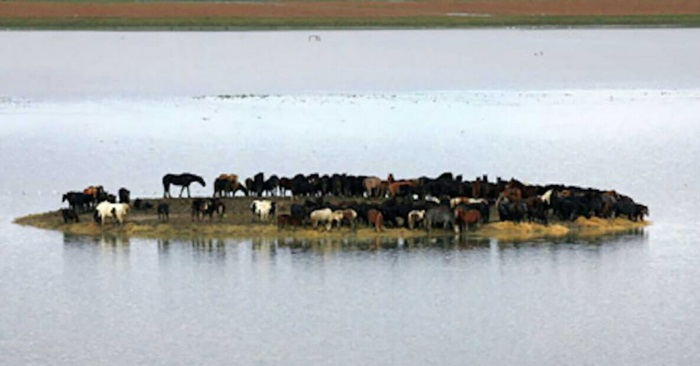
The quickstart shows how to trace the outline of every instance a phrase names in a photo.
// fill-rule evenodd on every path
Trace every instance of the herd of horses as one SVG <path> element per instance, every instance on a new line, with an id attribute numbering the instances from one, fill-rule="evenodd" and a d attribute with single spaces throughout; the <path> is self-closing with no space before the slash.
<path id="1" fill-rule="evenodd" d="M 587 218 L 598 217 L 607 219 L 622 216 L 634 221 L 643 220 L 649 213 L 647 206 L 636 202 L 630 197 L 614 191 L 557 184 L 541 185 L 527 185 L 515 179 L 490 181 L 486 175 L 470 181 L 447 172 L 435 178 L 423 177 L 408 179 L 397 179 L 390 173 L 385 180 L 375 176 L 339 174 L 327 175 L 312 174 L 306 175 L 298 174 L 290 178 L 273 175 L 266 179 L 263 173 L 259 173 L 241 182 L 236 174 L 220 174 L 214 181 L 212 198 L 194 198 L 190 209 L 192 220 L 211 219 L 216 215 L 221 220 L 227 210 L 222 198 L 235 196 L 240 190 L 241 195 L 259 197 L 250 205 L 251 213 L 265 223 L 275 218 L 279 227 L 305 226 L 331 228 L 346 225 L 355 228 L 358 223 L 372 226 L 377 231 L 383 230 L 385 226 L 414 228 L 423 227 L 429 231 L 436 227 L 458 231 L 476 227 L 491 220 L 492 206 L 500 221 L 532 221 L 546 225 L 553 219 L 572 221 L 582 216 Z M 63 201 L 68 201 L 70 207 L 62 210 L 64 222 L 78 221 L 77 212 L 94 211 L 95 221 L 103 224 L 109 217 L 122 224 L 130 203 L 138 210 L 152 208 L 152 204 L 138 199 L 131 203 L 127 188 L 119 188 L 118 197 L 105 192 L 100 186 L 91 186 L 80 192 L 69 192 L 63 195 Z M 189 186 L 195 182 L 206 188 L 205 180 L 200 176 L 189 173 L 177 174 L 166 174 L 162 179 L 164 199 L 171 198 L 170 186 L 181 186 L 179 197 L 186 191 L 191 197 Z M 289 212 L 277 215 L 275 197 L 292 196 Z M 168 220 L 170 211 L 168 202 L 159 202 L 157 208 L 159 220 Z M 101 206 L 104 201 L 112 205 L 126 204 L 126 210 L 116 206 Z M 330 203 L 329 197 L 341 198 L 340 203 Z"/>

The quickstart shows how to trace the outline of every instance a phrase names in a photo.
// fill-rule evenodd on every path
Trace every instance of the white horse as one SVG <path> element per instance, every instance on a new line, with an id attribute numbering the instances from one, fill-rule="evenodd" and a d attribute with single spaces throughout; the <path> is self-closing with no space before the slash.
<path id="1" fill-rule="evenodd" d="M 106 201 L 104 201 L 96 206 L 96 213 L 99 217 L 102 225 L 103 225 L 108 217 L 112 217 L 119 225 L 123 224 L 125 219 L 128 214 L 129 209 L 129 205 L 125 203 L 118 203 L 114 204 Z"/>
<path id="2" fill-rule="evenodd" d="M 424 220 L 425 216 L 425 210 L 413 210 L 411 211 L 410 211 L 407 217 L 409 229 L 413 229 L 420 223 Z"/>
<path id="3" fill-rule="evenodd" d="M 351 228 L 355 229 L 355 226 L 357 215 L 356 211 L 352 209 L 343 209 L 341 210 L 337 210 L 332 212 L 331 222 L 339 227 L 342 225 L 343 220 L 347 220 L 349 223 Z"/>
<path id="4" fill-rule="evenodd" d="M 313 229 L 317 228 L 318 224 L 321 223 L 325 224 L 326 230 L 330 230 L 334 218 L 333 211 L 328 208 L 323 209 L 317 209 L 310 213 L 310 218 Z"/>
<path id="5" fill-rule="evenodd" d="M 270 215 L 274 215 L 275 203 L 271 201 L 267 200 L 254 200 L 250 206 L 252 213 L 257 216 L 260 220 L 265 221 L 269 220 Z"/>
<path id="6" fill-rule="evenodd" d="M 541 201 L 547 204 L 547 205 L 551 205 L 551 197 L 553 193 L 553 189 L 551 189 L 547 191 L 539 197 Z"/>

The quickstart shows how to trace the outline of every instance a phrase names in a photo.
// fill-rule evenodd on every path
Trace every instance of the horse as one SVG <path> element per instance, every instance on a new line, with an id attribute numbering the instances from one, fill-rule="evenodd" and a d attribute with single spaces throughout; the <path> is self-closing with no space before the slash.
<path id="1" fill-rule="evenodd" d="M 631 221 L 644 221 L 644 215 L 649 216 L 649 211 L 647 206 L 627 201 L 622 201 L 616 203 L 614 207 L 615 217 L 626 216 Z"/>
<path id="2" fill-rule="evenodd" d="M 167 174 L 163 176 L 162 181 L 164 189 L 164 198 L 172 197 L 169 190 L 171 184 L 173 185 L 182 186 L 181 193 L 180 191 L 179 197 L 182 197 L 183 191 L 187 188 L 188 198 L 191 197 L 190 192 L 189 186 L 194 182 L 199 182 L 204 188 L 206 185 L 204 179 L 200 176 L 189 173 L 183 173 L 178 175 L 176 174 Z"/>
<path id="3" fill-rule="evenodd" d="M 412 193 L 413 189 L 417 187 L 417 182 L 413 181 L 396 181 L 392 183 L 389 183 L 387 189 L 391 198 L 395 197 L 403 191 L 409 191 L 406 193 Z"/>
<path id="4" fill-rule="evenodd" d="M 194 222 L 195 216 L 199 222 L 204 215 L 208 215 L 211 222 L 214 213 L 216 213 L 221 221 L 225 213 L 225 205 L 220 200 L 216 199 L 203 199 L 199 198 L 192 201 L 191 208 L 192 219 Z"/>
<path id="5" fill-rule="evenodd" d="M 454 214 L 456 218 L 457 225 L 463 230 L 469 228 L 473 228 L 478 227 L 482 220 L 480 211 L 475 209 L 471 209 L 465 210 L 461 208 L 454 209 Z"/>
<path id="6" fill-rule="evenodd" d="M 367 220 L 369 225 L 374 226 L 374 228 L 376 232 L 380 232 L 384 230 L 383 227 L 383 217 L 382 213 L 378 210 L 374 209 L 369 209 L 367 212 Z"/>
<path id="7" fill-rule="evenodd" d="M 135 198 L 134 205 L 135 209 L 140 210 L 148 210 L 154 207 L 152 203 L 145 200 L 143 200 L 139 198 L 137 198 L 136 200 Z"/>
<path id="8" fill-rule="evenodd" d="M 520 201 L 512 201 L 502 194 L 501 194 L 496 202 L 496 205 L 499 216 L 500 221 L 513 221 L 517 223 L 521 222 L 525 216 L 527 212 L 527 206 L 524 202 Z"/>
<path id="9" fill-rule="evenodd" d="M 197 198 L 192 201 L 191 207 L 191 211 L 192 221 L 194 221 L 196 216 L 197 220 L 200 220 L 208 208 L 207 201 L 204 201 L 206 200 L 199 198 Z"/>
<path id="10" fill-rule="evenodd" d="M 387 177 L 385 183 L 390 198 L 394 198 L 399 192 L 402 187 L 407 187 L 414 188 L 418 185 L 418 181 L 404 180 L 396 180 L 391 172 Z"/>
<path id="11" fill-rule="evenodd" d="M 549 224 L 548 223 L 546 212 L 547 207 L 546 202 L 541 196 L 533 196 L 527 198 L 523 200 L 526 206 L 526 213 L 528 220 L 532 222 L 536 220 L 540 221 L 545 225 Z"/>
<path id="12" fill-rule="evenodd" d="M 92 201 L 89 205 L 93 207 L 102 201 L 104 201 L 107 195 L 102 185 L 97 185 L 95 186 L 89 186 L 83 190 L 83 194 L 88 195 L 92 197 Z"/>
<path id="13" fill-rule="evenodd" d="M 248 188 L 250 189 L 248 190 L 254 192 L 256 196 L 261 197 L 263 196 L 265 179 L 264 181 L 264 173 L 261 172 L 256 174 L 253 178 L 253 189 Z"/>
<path id="14" fill-rule="evenodd" d="M 289 226 L 296 227 L 300 227 L 303 225 L 304 219 L 300 217 L 296 217 L 288 214 L 277 215 L 277 225 L 278 229 L 280 229 Z"/>
<path id="15" fill-rule="evenodd" d="M 94 200 L 93 196 L 89 195 L 79 192 L 68 192 L 62 195 L 62 202 L 68 201 L 69 207 L 77 212 L 79 209 L 85 212 L 89 209 Z"/>
<path id="16" fill-rule="evenodd" d="M 104 201 L 97 205 L 96 209 L 96 213 L 99 218 L 102 226 L 105 224 L 106 218 L 111 216 L 119 225 L 123 224 L 127 214 L 129 210 L 129 205 L 124 203 L 112 203 Z"/>
<path id="17" fill-rule="evenodd" d="M 247 196 L 249 191 L 238 181 L 238 176 L 234 174 L 222 174 L 214 180 L 214 192 L 213 197 L 226 197 L 230 192 L 232 196 L 235 196 L 236 192 L 240 190 Z"/>
<path id="18" fill-rule="evenodd" d="M 333 216 L 333 212 L 329 207 L 324 209 L 320 209 L 312 211 L 310 215 L 310 220 L 313 228 L 316 229 L 319 223 L 325 223 L 326 230 L 330 230 L 331 228 Z"/>
<path id="19" fill-rule="evenodd" d="M 381 197 L 383 195 L 382 188 L 382 181 L 377 177 L 371 176 L 373 177 L 368 177 L 363 180 L 363 186 L 367 195 L 367 198 L 377 197 Z"/>
<path id="20" fill-rule="evenodd" d="M 251 212 L 256 216 L 262 221 L 267 221 L 271 215 L 275 215 L 276 203 L 271 201 L 265 200 L 253 200 L 250 206 Z"/>
<path id="21" fill-rule="evenodd" d="M 510 202 L 517 202 L 521 200 L 523 196 L 522 191 L 522 189 L 516 186 L 509 186 L 511 185 L 507 186 L 506 187 L 502 193 Z"/>
<path id="22" fill-rule="evenodd" d="M 74 209 L 69 208 L 67 209 L 63 208 L 65 209 L 61 209 L 61 212 L 64 223 L 68 223 L 69 221 L 73 222 L 80 222 L 77 214 Z"/>
<path id="23" fill-rule="evenodd" d="M 218 199 L 209 199 L 207 207 L 204 213 L 208 215 L 211 222 L 214 213 L 216 213 L 220 221 L 222 220 L 225 213 L 226 208 L 223 202 Z"/>
<path id="24" fill-rule="evenodd" d="M 162 220 L 167 221 L 169 220 L 169 205 L 166 203 L 159 203 L 157 207 L 158 220 Z"/>
<path id="25" fill-rule="evenodd" d="M 425 225 L 428 232 L 430 233 L 432 229 L 433 225 L 442 224 L 443 228 L 448 229 L 450 225 L 454 229 L 455 233 L 459 233 L 459 227 L 455 223 L 454 213 L 447 207 L 441 206 L 437 206 L 439 207 L 434 207 L 426 211 L 425 216 Z"/>
<path id="26" fill-rule="evenodd" d="M 410 211 L 407 217 L 408 225 L 409 229 L 414 229 L 415 227 L 423 222 L 425 217 L 425 210 L 414 210 Z"/>
<path id="27" fill-rule="evenodd" d="M 281 177 L 279 181 L 279 186 L 280 194 L 281 196 L 285 196 L 287 191 L 291 191 L 292 186 L 292 182 L 291 179 L 285 177 Z"/>
<path id="28" fill-rule="evenodd" d="M 130 191 L 127 189 L 123 187 L 118 190 L 119 202 L 120 203 L 129 203 L 130 201 Z"/>
<path id="29" fill-rule="evenodd" d="M 96 198 L 101 194 L 104 190 L 103 186 L 99 185 L 95 185 L 97 186 L 89 186 L 83 190 L 84 195 L 85 194 L 90 195 Z"/>
<path id="30" fill-rule="evenodd" d="M 357 214 L 355 210 L 351 209 L 342 209 L 333 211 L 331 219 L 332 223 L 335 223 L 339 228 L 345 220 L 347 221 L 352 229 L 354 230 L 356 226 L 356 222 Z"/>
<path id="31" fill-rule="evenodd" d="M 280 179 L 275 175 L 273 175 L 265 181 L 263 185 L 263 191 L 268 193 L 271 196 L 276 196 L 277 194 L 278 187 L 280 183 Z"/>

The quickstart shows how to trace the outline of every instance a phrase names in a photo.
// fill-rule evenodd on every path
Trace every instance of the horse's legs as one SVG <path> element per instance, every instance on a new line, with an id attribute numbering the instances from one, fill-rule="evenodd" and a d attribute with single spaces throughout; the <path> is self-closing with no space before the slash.
<path id="1" fill-rule="evenodd" d="M 185 186 L 187 187 L 188 198 L 191 198 L 189 185 Z"/>
<path id="2" fill-rule="evenodd" d="M 179 198 L 181 198 L 185 188 L 187 187 L 183 185 L 181 189 L 181 191 L 179 195 Z"/>

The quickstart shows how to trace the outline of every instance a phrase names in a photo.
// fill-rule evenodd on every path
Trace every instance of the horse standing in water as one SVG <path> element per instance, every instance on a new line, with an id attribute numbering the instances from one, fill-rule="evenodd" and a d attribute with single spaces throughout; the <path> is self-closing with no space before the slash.
<path id="1" fill-rule="evenodd" d="M 204 180 L 202 177 L 189 173 L 184 173 L 179 175 L 173 174 L 167 174 L 163 177 L 162 181 L 164 189 L 164 198 L 168 197 L 172 198 L 169 191 L 170 185 L 182 186 L 181 193 L 180 191 L 179 197 L 182 197 L 183 191 L 187 188 L 188 198 L 191 198 L 190 192 L 189 185 L 194 182 L 199 182 L 204 188 L 206 185 Z"/>

